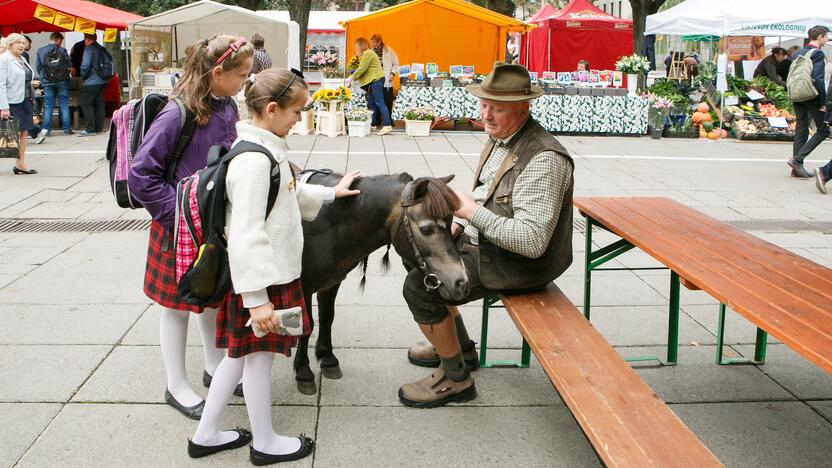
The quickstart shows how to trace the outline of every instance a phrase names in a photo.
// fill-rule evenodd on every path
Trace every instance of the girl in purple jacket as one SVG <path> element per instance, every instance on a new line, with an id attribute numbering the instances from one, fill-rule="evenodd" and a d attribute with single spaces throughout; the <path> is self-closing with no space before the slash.
<path id="1" fill-rule="evenodd" d="M 165 174 L 180 132 L 181 122 L 180 111 L 173 99 L 178 97 L 195 117 L 196 129 L 175 170 L 174 181 L 189 176 L 206 166 L 208 148 L 220 144 L 230 148 L 236 138 L 237 110 L 231 99 L 242 87 L 252 66 L 254 48 L 242 37 L 222 33 L 205 40 L 197 41 L 188 47 L 184 73 L 171 95 L 171 100 L 152 123 L 137 152 L 129 175 L 130 187 L 136 198 L 150 213 L 153 219 L 149 241 L 144 288 L 145 294 L 163 307 L 160 322 L 160 343 L 167 376 L 165 401 L 190 419 L 200 419 L 205 401 L 191 388 L 186 375 L 185 356 L 189 314 L 195 312 L 202 340 L 205 363 L 202 384 L 209 387 L 213 374 L 226 353 L 215 346 L 217 309 L 213 308 L 202 309 L 184 302 L 176 292 L 173 231 L 175 212 L 176 186 L 166 180 Z"/>

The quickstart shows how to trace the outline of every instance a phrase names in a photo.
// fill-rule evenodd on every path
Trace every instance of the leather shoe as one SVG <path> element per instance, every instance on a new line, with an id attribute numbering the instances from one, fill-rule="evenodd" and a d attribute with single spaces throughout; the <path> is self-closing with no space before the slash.
<path id="1" fill-rule="evenodd" d="M 39 172 L 38 171 L 34 169 L 30 169 L 26 170 L 20 169 L 15 166 L 13 166 L 13 174 L 18 175 L 18 174 L 29 175 L 37 174 Z"/>
<path id="2" fill-rule="evenodd" d="M 201 458 L 221 451 L 239 448 L 251 442 L 252 436 L 248 430 L 237 428 L 233 430 L 240 434 L 238 438 L 227 443 L 215 446 L 205 446 L 197 444 L 188 439 L 188 453 L 191 458 Z"/>
<path id="3" fill-rule="evenodd" d="M 313 451 L 314 445 L 314 441 L 302 434 L 299 437 L 301 445 L 298 451 L 289 454 L 277 455 L 260 452 L 254 449 L 253 446 L 250 446 L 250 459 L 252 463 L 257 466 L 261 466 L 283 462 L 298 460 L 307 456 Z"/>
<path id="4" fill-rule="evenodd" d="M 469 373 L 464 380 L 458 382 L 451 379 L 446 376 L 443 369 L 439 368 L 431 375 L 416 382 L 403 385 L 399 390 L 398 394 L 400 402 L 407 406 L 426 409 L 442 406 L 451 402 L 465 402 L 473 400 L 477 397 L 475 383 Z"/>
<path id="5" fill-rule="evenodd" d="M 419 342 L 411 347 L 408 351 L 408 359 L 410 363 L 422 367 L 435 368 L 439 367 L 441 361 L 439 356 L 435 349 L 429 344 Z M 472 342 L 469 350 L 462 350 L 463 358 L 469 370 L 473 371 L 479 369 L 479 358 L 475 347 L 475 343 Z"/>
<path id="6" fill-rule="evenodd" d="M 165 397 L 165 402 L 190 419 L 197 420 L 201 419 L 203 409 L 205 404 L 204 400 L 198 404 L 190 407 L 186 407 L 180 404 L 166 388 Z"/>
<path id="7" fill-rule="evenodd" d="M 207 370 L 204 370 L 203 377 L 203 384 L 206 388 L 210 388 L 213 376 L 209 374 L 208 375 Z M 234 388 L 233 394 L 239 397 L 244 397 L 243 389 L 241 383 Z"/>
<path id="8" fill-rule="evenodd" d="M 791 158 L 786 164 L 793 169 L 791 173 L 792 177 L 803 178 L 811 178 L 814 174 L 809 172 L 804 168 L 803 164 Z"/>

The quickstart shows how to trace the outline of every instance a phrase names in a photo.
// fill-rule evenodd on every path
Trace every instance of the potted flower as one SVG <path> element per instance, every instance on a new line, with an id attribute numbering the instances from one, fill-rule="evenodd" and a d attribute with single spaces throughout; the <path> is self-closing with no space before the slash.
<path id="1" fill-rule="evenodd" d="M 432 122 L 435 116 L 435 112 L 433 108 L 427 107 L 423 107 L 419 108 L 409 108 L 404 111 L 406 136 L 428 136 L 430 132 Z"/>
<path id="2" fill-rule="evenodd" d="M 365 108 L 355 108 L 345 112 L 345 116 L 347 121 L 349 134 L 350 136 L 361 137 L 365 137 L 369 135 L 371 131 L 371 120 L 372 112 Z"/>
<path id="3" fill-rule="evenodd" d="M 350 101 L 351 97 L 351 91 L 342 85 L 334 89 L 319 88 L 310 98 L 317 104 L 317 109 L 329 112 L 342 111 L 346 103 Z"/>
<path id="4" fill-rule="evenodd" d="M 670 99 L 650 93 L 648 93 L 644 96 L 650 104 L 649 113 L 649 130 L 651 138 L 656 139 L 660 139 L 665 128 L 668 115 L 673 106 L 673 102 Z"/>
<path id="5" fill-rule="evenodd" d="M 644 73 L 648 73 L 650 69 L 650 64 L 647 58 L 634 53 L 633 55 L 621 57 L 615 64 L 617 70 L 627 74 L 627 79 L 628 95 L 635 96 L 636 94 L 638 75 Z"/>

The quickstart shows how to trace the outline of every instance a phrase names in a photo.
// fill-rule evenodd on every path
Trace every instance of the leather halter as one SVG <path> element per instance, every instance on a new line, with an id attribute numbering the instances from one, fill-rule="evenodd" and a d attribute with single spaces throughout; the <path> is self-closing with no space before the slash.
<path id="1" fill-rule="evenodd" d="M 423 203 L 425 198 L 413 198 L 413 181 L 406 184 L 403 190 L 401 204 L 402 210 L 400 220 L 393 224 L 391 240 L 394 241 L 398 235 L 400 225 L 404 225 L 407 238 L 414 252 L 418 266 L 424 274 L 423 283 L 427 291 L 433 291 L 439 289 L 443 284 L 440 278 L 435 274 L 430 271 L 416 243 L 409 221 L 407 214 L 407 207 Z"/>

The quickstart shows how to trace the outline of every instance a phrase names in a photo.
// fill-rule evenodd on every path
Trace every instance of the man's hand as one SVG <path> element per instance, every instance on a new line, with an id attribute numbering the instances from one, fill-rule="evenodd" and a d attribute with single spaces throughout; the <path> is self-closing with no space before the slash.
<path id="1" fill-rule="evenodd" d="M 464 228 L 461 224 L 454 222 L 452 222 L 451 232 L 452 236 L 452 238 L 456 239 L 457 238 L 464 232 Z"/>
<path id="2" fill-rule="evenodd" d="M 8 120 L 10 117 L 11 116 L 10 111 L 9 109 L 5 109 L 0 111 L 0 118 L 2 118 L 4 120 Z"/>
<path id="3" fill-rule="evenodd" d="M 474 214 L 479 207 L 479 206 L 471 196 L 470 194 L 462 192 L 456 191 L 455 192 L 459 198 L 461 203 L 460 207 L 454 214 L 456 217 L 468 220 L 470 221 L 473 218 Z"/>

